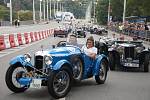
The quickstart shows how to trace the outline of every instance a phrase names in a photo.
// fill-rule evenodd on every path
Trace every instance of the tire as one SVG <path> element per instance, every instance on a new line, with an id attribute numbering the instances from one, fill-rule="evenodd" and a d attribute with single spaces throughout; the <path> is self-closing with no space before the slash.
<path id="1" fill-rule="evenodd" d="M 75 56 L 71 58 L 71 62 L 73 65 L 73 80 L 76 82 L 80 82 L 82 78 L 83 74 L 83 65 L 82 60 L 77 56 Z"/>
<path id="2" fill-rule="evenodd" d="M 111 71 L 115 70 L 115 61 L 114 52 L 110 52 L 112 53 L 109 53 L 109 60 L 110 70 L 113 70 Z"/>
<path id="3" fill-rule="evenodd" d="M 29 88 L 27 86 L 21 86 L 20 88 L 19 86 L 17 87 L 14 83 L 12 79 L 13 76 L 13 73 L 16 69 L 22 69 L 23 70 L 24 68 L 23 67 L 19 67 L 19 66 L 14 66 L 13 65 L 8 68 L 7 72 L 6 72 L 5 81 L 8 88 L 12 91 L 16 93 L 20 93 L 26 91 Z M 18 80 L 15 78 L 14 79 L 16 79 L 16 81 Z M 20 72 L 22 72 L 21 70 Z M 20 73 L 21 75 L 22 73 Z M 19 74 L 19 73 L 18 73 Z M 17 75 L 17 74 L 16 74 Z M 17 77 L 17 76 L 16 77 Z M 20 76 L 19 76 L 20 77 Z M 18 85 L 18 84 L 17 85 Z"/>
<path id="4" fill-rule="evenodd" d="M 143 63 L 144 67 L 144 72 L 149 72 L 149 62 L 150 58 L 148 57 L 150 57 L 148 53 L 147 55 L 146 53 L 145 58 Z"/>
<path id="5" fill-rule="evenodd" d="M 95 79 L 98 84 L 104 84 L 107 77 L 107 74 L 108 62 L 104 59 L 103 58 L 100 65 L 101 67 L 99 70 L 99 75 L 97 75 L 96 74 Z"/>
<path id="6" fill-rule="evenodd" d="M 52 71 L 49 75 L 48 80 L 48 85 L 47 83 L 48 89 L 48 91 L 50 95 L 56 99 L 62 98 L 66 96 L 70 90 L 71 89 L 72 77 L 71 71 L 68 67 L 67 69 L 68 66 L 63 66 L 61 69 L 56 71 Z M 61 83 L 66 81 L 65 80 L 61 79 L 65 77 L 66 79 L 67 77 L 66 82 L 67 80 L 66 84 L 67 84 L 65 88 L 61 91 L 59 90 L 58 92 L 58 89 L 60 89 L 60 84 L 61 86 L 65 84 L 66 83 Z M 61 75 L 63 75 L 61 74 L 66 75 L 62 77 Z M 57 83 L 57 87 L 56 86 L 56 81 Z M 56 87 L 57 89 L 56 91 Z M 59 84 L 59 87 L 58 86 Z"/>

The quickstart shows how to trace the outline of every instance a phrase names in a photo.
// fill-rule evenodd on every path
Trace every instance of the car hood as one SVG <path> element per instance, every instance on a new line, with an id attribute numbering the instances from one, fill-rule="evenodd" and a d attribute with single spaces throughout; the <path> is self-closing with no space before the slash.
<path id="1" fill-rule="evenodd" d="M 52 50 L 39 51 L 35 53 L 36 57 L 38 55 L 44 56 L 46 55 L 57 56 L 66 56 L 72 54 L 81 53 L 80 49 L 79 48 L 71 47 L 57 47 L 59 48 L 51 49 Z"/>

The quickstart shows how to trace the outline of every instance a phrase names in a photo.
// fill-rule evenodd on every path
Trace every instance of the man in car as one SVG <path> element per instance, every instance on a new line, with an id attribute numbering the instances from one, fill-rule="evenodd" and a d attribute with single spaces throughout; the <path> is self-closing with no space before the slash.
<path id="1" fill-rule="evenodd" d="M 94 40 L 92 36 L 90 36 L 87 40 L 86 45 L 83 46 L 81 50 L 88 56 L 93 59 L 95 59 L 97 54 L 97 50 L 98 51 L 96 47 L 94 47 Z"/>
<path id="2" fill-rule="evenodd" d="M 69 35 L 69 38 L 67 40 L 67 45 L 71 45 L 78 46 L 77 39 L 75 35 L 73 34 Z"/>

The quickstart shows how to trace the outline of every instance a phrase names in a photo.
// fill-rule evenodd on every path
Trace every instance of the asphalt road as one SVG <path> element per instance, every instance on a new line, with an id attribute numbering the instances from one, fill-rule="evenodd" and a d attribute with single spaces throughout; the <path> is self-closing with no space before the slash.
<path id="1" fill-rule="evenodd" d="M 85 80 L 80 83 L 79 83 L 72 87 L 71 91 L 69 93 L 63 100 L 150 100 L 150 73 L 136 72 L 124 72 L 114 71 L 110 71 L 109 70 L 107 79 L 105 84 L 101 85 L 97 85 L 94 79 L 91 79 Z M 49 95 L 46 86 L 41 89 L 30 89 L 23 93 L 16 94 L 11 92 L 7 87 L 5 83 L 5 75 L 6 71 L 9 66 L 9 62 L 11 58 L 17 55 L 22 54 L 29 52 L 33 55 L 33 53 L 39 50 L 41 50 L 41 45 L 44 45 L 44 49 L 49 48 L 51 48 L 51 45 L 56 43 L 61 40 L 65 40 L 65 38 L 54 37 L 50 37 L 46 39 L 36 42 L 32 44 L 24 45 L 24 46 L 8 50 L 3 51 L 1 52 L 6 52 L 6 54 L 1 56 L 0 57 L 0 100 L 55 100 L 50 96 Z M 78 39 L 79 44 L 80 43 L 85 43 L 86 39 Z M 96 40 L 100 38 L 99 37 L 101 36 L 93 35 Z M 111 33 L 109 35 L 111 38 Z"/>

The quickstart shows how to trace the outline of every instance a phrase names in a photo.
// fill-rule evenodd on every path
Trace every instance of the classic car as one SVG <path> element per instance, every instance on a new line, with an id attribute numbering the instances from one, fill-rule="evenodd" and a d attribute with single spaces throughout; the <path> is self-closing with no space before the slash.
<path id="1" fill-rule="evenodd" d="M 54 37 L 58 36 L 62 36 L 67 37 L 69 33 L 69 30 L 67 28 L 59 26 L 59 27 L 54 29 Z"/>
<path id="2" fill-rule="evenodd" d="M 120 41 L 118 40 L 113 42 L 115 43 L 110 47 L 108 51 L 109 51 L 109 58 L 110 66 L 110 70 L 115 70 L 119 69 L 123 70 L 134 69 L 138 69 L 142 71 L 147 72 L 149 71 L 149 67 L 150 53 L 149 49 L 147 49 L 143 46 L 142 42 L 138 41 Z"/>
<path id="3" fill-rule="evenodd" d="M 90 28 L 90 33 L 92 34 L 103 35 L 107 35 L 108 31 L 103 27 L 96 25 Z"/>
<path id="4" fill-rule="evenodd" d="M 85 32 L 82 28 L 77 28 L 79 29 L 76 29 L 74 33 L 76 36 L 76 37 L 81 38 L 83 37 L 84 39 L 86 37 L 86 33 Z"/>
<path id="5" fill-rule="evenodd" d="M 64 46 L 56 47 L 52 49 L 37 51 L 32 58 L 30 54 L 28 54 L 20 55 L 16 57 L 15 57 L 9 62 L 10 66 L 7 71 L 6 73 L 5 80 L 8 88 L 12 91 L 16 93 L 24 92 L 25 91 L 29 88 L 40 88 L 43 86 L 47 86 L 49 94 L 56 99 L 64 97 L 67 95 L 71 88 L 71 84 L 75 82 L 79 82 L 82 80 L 93 77 L 94 76 L 97 83 L 100 84 L 104 84 L 107 76 L 108 66 L 108 61 L 107 57 L 103 54 L 98 54 L 96 58 L 97 59 L 92 59 L 82 52 L 79 47 L 71 45 L 66 45 Z M 34 65 L 30 60 L 33 59 Z"/>

